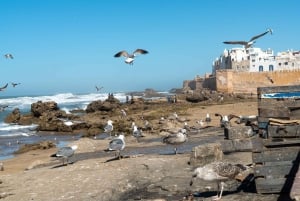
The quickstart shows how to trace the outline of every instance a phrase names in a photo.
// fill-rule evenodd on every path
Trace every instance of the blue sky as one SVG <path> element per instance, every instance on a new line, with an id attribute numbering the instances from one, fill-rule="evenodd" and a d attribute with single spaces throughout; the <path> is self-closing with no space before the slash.
<path id="1" fill-rule="evenodd" d="M 70 93 L 87 93 L 96 92 L 95 85 L 103 86 L 103 92 L 132 91 L 139 91 L 149 88 L 160 90 L 168 90 L 174 88 L 181 88 L 184 80 L 191 80 L 197 75 L 203 76 L 206 72 L 210 73 L 213 60 L 221 54 L 225 48 L 230 48 L 235 46 L 223 44 L 224 40 L 248 40 L 254 35 L 264 32 L 268 28 L 273 28 L 273 35 L 267 35 L 257 41 L 255 46 L 263 49 L 272 48 L 276 53 L 290 49 L 299 50 L 300 46 L 299 10 L 300 6 L 300 1 L 296 0 L 277 1 L 265 0 L 253 0 L 249 1 L 231 0 L 224 1 L 214 0 L 95 0 L 0 0 L 0 66 L 1 70 L 0 79 L 0 86 L 12 82 L 18 82 L 22 84 L 14 88 L 10 86 L 4 91 L 0 92 L 0 96 L 15 95 Z M 133 51 L 137 48 L 142 48 L 148 50 L 150 54 L 138 56 L 133 66 L 126 65 L 123 58 L 113 58 L 114 54 L 121 50 Z M 6 53 L 12 53 L 15 57 L 12 61 L 2 57 Z"/>

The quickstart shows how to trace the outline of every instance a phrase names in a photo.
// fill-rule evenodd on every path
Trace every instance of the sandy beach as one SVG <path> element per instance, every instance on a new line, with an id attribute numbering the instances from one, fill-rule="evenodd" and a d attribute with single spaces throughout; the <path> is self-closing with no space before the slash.
<path id="1" fill-rule="evenodd" d="M 189 136 L 189 143 L 181 148 L 181 154 L 172 155 L 172 148 L 162 143 L 160 133 L 148 135 L 139 143 L 131 136 L 126 137 L 126 147 L 123 154 L 129 156 L 119 160 L 111 160 L 115 154 L 104 152 L 108 145 L 109 139 L 95 140 L 91 138 L 82 138 L 71 143 L 78 145 L 74 159 L 74 163 L 63 167 L 60 161 L 53 160 L 50 155 L 56 152 L 56 148 L 44 150 L 35 150 L 18 155 L 14 158 L 3 161 L 4 171 L 0 171 L 0 200 L 104 200 L 181 200 L 190 192 L 202 192 L 201 196 L 193 198 L 196 200 L 211 200 L 209 192 L 203 193 L 203 181 L 197 181 L 195 186 L 190 187 L 189 183 L 192 174 L 192 170 L 188 163 L 190 159 L 192 145 L 216 142 L 224 138 L 222 130 L 219 126 L 219 117 L 215 117 L 213 113 L 244 115 L 257 115 L 257 103 L 254 99 L 249 101 L 188 107 L 183 106 L 188 109 L 180 114 L 189 119 L 189 125 L 196 125 L 196 121 L 204 119 L 207 113 L 211 114 L 213 130 L 204 130 Z M 277 200 L 281 195 L 262 195 L 251 192 L 233 192 L 237 185 L 234 181 L 232 189 L 225 193 L 222 200 Z M 225 157 L 229 160 L 244 163 L 251 161 L 251 155 L 245 154 L 233 154 Z M 175 106 L 170 103 L 170 108 Z M 181 107 L 180 103 L 175 107 Z"/>

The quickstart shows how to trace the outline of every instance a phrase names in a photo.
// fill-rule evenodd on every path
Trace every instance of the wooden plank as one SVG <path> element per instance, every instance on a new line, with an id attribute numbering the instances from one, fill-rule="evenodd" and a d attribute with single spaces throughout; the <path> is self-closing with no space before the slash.
<path id="1" fill-rule="evenodd" d="M 252 152 L 262 152 L 264 149 L 263 139 L 261 138 L 253 138 L 251 139 L 252 141 Z"/>
<path id="2" fill-rule="evenodd" d="M 294 109 L 300 108 L 300 99 L 260 99 L 258 102 L 258 108 L 266 108 L 281 107 L 285 107 L 290 108 L 296 110 Z"/>
<path id="3" fill-rule="evenodd" d="M 290 110 L 287 108 L 279 108 L 273 107 L 275 108 L 258 108 L 258 114 L 260 117 L 269 118 L 274 118 L 289 119 L 290 117 Z"/>
<path id="4" fill-rule="evenodd" d="M 268 128 L 268 136 L 271 137 L 283 137 L 281 138 L 288 137 L 295 137 L 300 138 L 300 125 L 294 125 L 290 126 L 290 125 L 283 126 L 279 126 L 269 125 Z"/>
<path id="5" fill-rule="evenodd" d="M 257 90 L 258 95 L 261 94 L 271 93 L 280 92 L 296 92 L 300 91 L 300 85 L 291 85 L 287 86 L 282 86 L 266 87 L 258 87 Z"/>
<path id="6" fill-rule="evenodd" d="M 242 125 L 244 126 L 238 126 L 226 128 L 223 130 L 225 130 L 224 134 L 226 139 L 232 140 L 233 139 L 243 139 L 251 137 L 253 135 L 253 131 L 251 126 L 246 126 Z"/>
<path id="7" fill-rule="evenodd" d="M 280 138 L 278 139 L 268 140 L 264 140 L 263 143 L 264 146 L 268 148 L 269 147 L 279 147 L 277 148 L 281 147 L 283 148 L 284 147 L 300 147 L 300 139 L 296 138 L 290 138 L 284 139 Z"/>
<path id="8" fill-rule="evenodd" d="M 252 155 L 252 159 L 254 163 L 274 162 L 279 161 L 293 161 L 295 160 L 297 156 L 299 151 L 299 147 L 289 147 L 287 148 L 275 148 L 269 149 L 259 153 L 253 153 Z"/>
<path id="9" fill-rule="evenodd" d="M 291 169 L 293 166 L 293 164 L 292 163 L 286 164 L 287 163 L 282 163 L 282 165 L 276 165 L 278 166 L 270 165 L 256 165 L 254 169 L 254 176 L 259 177 L 257 176 L 261 176 L 267 179 L 278 178 L 284 178 L 288 175 L 290 174 Z"/>
<path id="10" fill-rule="evenodd" d="M 298 171 L 294 179 L 294 181 L 291 189 L 290 194 L 291 199 L 296 201 L 300 201 L 300 163 L 298 166 Z"/>
<path id="11" fill-rule="evenodd" d="M 285 185 L 287 179 L 283 178 L 270 179 L 260 178 L 256 178 L 255 181 L 256 185 L 256 189 L 258 193 L 288 193 L 290 189 L 288 189 Z"/>
<path id="12" fill-rule="evenodd" d="M 251 139 L 249 138 L 247 139 L 242 139 L 224 140 L 220 141 L 221 145 L 221 146 L 223 153 L 238 152 L 251 152 L 253 148 L 253 144 Z"/>

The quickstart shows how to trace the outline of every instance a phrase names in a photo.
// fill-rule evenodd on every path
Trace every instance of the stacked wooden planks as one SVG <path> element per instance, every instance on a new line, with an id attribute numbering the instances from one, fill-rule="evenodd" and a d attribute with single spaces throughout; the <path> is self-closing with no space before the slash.
<path id="1" fill-rule="evenodd" d="M 260 193 L 290 193 L 297 172 L 299 167 L 300 135 L 300 85 L 293 86 L 262 87 L 257 89 L 258 93 L 258 123 L 261 129 L 263 129 L 265 134 L 262 138 L 258 140 L 259 142 L 254 145 L 252 157 L 255 167 L 254 173 L 257 192 Z"/>

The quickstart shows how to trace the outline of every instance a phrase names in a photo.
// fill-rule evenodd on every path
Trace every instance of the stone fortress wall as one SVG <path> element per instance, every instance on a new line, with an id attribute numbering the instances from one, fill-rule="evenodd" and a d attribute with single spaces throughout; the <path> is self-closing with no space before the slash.
<path id="1" fill-rule="evenodd" d="M 211 90 L 215 90 L 219 92 L 239 94 L 257 94 L 257 88 L 260 87 L 281 86 L 290 85 L 300 85 L 300 70 L 271 71 L 261 72 L 245 72 L 230 70 L 216 70 L 216 76 L 212 77 L 199 78 L 192 80 L 187 80 L 183 82 L 183 91 L 192 90 L 200 90 L 206 88 Z"/>

